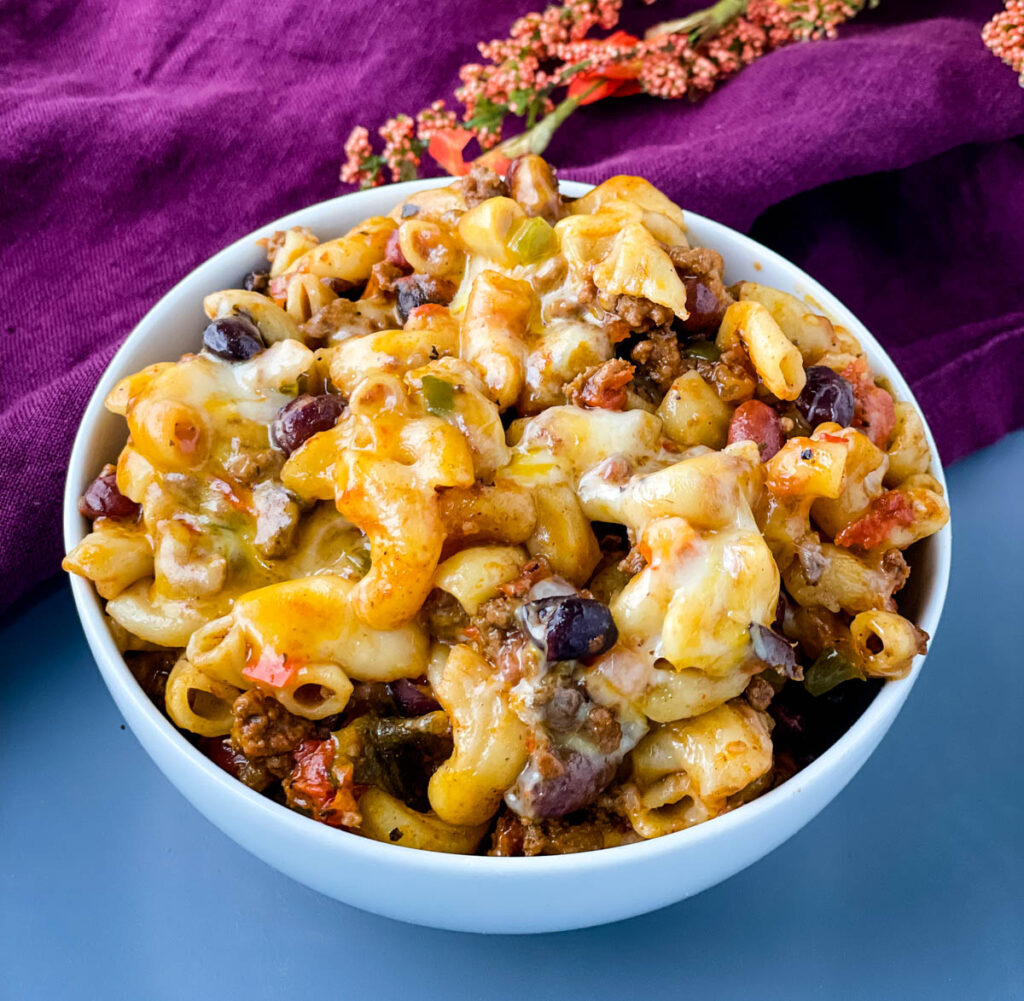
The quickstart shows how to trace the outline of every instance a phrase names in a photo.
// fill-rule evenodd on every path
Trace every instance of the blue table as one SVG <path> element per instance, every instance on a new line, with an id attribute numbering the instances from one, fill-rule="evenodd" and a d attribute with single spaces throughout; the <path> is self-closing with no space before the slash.
<path id="1" fill-rule="evenodd" d="M 419 929 L 360 913 L 292 883 L 229 842 L 176 794 L 124 727 L 91 661 L 65 584 L 58 585 L 0 632 L 5 684 L 0 707 L 0 924 L 0 997 L 14 999 L 350 998 L 457 999 L 678 997 L 799 1001 L 810 997 L 976 1001 L 1024 997 L 1024 667 L 1024 534 L 1021 495 L 1024 485 L 1024 432 L 950 470 L 955 529 L 954 575 L 942 628 L 918 687 L 875 756 L 833 805 L 789 842 L 747 871 L 687 902 L 628 922 L 580 932 L 529 938 L 483 937 Z"/>

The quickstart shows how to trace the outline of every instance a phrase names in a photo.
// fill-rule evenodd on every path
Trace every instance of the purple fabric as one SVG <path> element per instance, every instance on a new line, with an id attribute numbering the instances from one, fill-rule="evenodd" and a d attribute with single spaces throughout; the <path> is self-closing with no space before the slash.
<path id="1" fill-rule="evenodd" d="M 0 543 L 1 607 L 57 569 L 60 556 L 59 511 L 67 454 L 84 402 L 114 350 L 149 306 L 181 276 L 228 242 L 280 215 L 337 193 L 342 141 L 355 123 L 373 127 L 397 111 L 412 112 L 452 90 L 459 64 L 475 59 L 474 42 L 503 34 L 514 18 L 543 0 L 493 0 L 489 3 L 351 0 L 343 4 L 276 4 L 77 0 L 38 0 L 0 10 L 0 201 L 3 313 L 0 335 Z M 687 207 L 753 233 L 810 270 L 863 317 L 911 378 L 948 463 L 1024 422 L 1024 395 L 1016 390 L 1024 369 L 1024 145 L 1024 95 L 1011 71 L 983 49 L 978 32 L 1000 0 L 886 0 L 830 42 L 791 47 L 761 60 L 696 106 L 639 97 L 584 108 L 557 136 L 548 153 L 566 176 L 595 182 L 615 172 L 642 173 Z M 634 31 L 698 5 L 665 0 L 649 8 L 627 1 L 623 26 Z"/>

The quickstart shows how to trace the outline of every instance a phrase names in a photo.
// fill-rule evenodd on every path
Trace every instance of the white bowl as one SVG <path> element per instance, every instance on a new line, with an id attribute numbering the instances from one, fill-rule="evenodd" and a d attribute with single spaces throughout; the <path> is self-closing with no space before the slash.
<path id="1" fill-rule="evenodd" d="M 919 657 L 909 678 L 886 684 L 856 723 L 825 754 L 781 786 L 737 810 L 690 829 L 642 843 L 576 855 L 524 858 L 469 857 L 430 853 L 371 841 L 316 823 L 248 789 L 200 753 L 165 719 L 133 678 L 104 624 L 101 602 L 89 581 L 73 576 L 70 584 L 85 633 L 106 683 L 124 717 L 150 756 L 185 797 L 224 833 L 267 863 L 314 889 L 367 911 L 419 924 L 461 931 L 519 933 L 574 929 L 627 918 L 677 902 L 718 883 L 766 855 L 810 821 L 846 785 L 882 739 L 911 690 L 924 660 Z M 306 225 L 323 238 L 335 237 L 368 216 L 386 214 L 402 197 L 446 180 L 410 182 L 339 197 L 291 214 L 234 243 L 192 272 L 153 307 L 115 355 L 89 402 L 71 454 L 65 494 L 64 531 L 68 550 L 89 530 L 77 509 L 77 499 L 103 463 L 114 459 L 127 437 L 123 419 L 105 412 L 103 400 L 117 380 L 153 362 L 170 360 L 195 349 L 207 321 L 200 305 L 205 294 L 236 285 L 264 257 L 254 240 L 292 225 Z M 889 358 L 860 322 L 833 295 L 788 261 L 742 234 L 693 213 L 686 214 L 692 242 L 718 249 L 725 258 L 727 283 L 746 277 L 805 297 L 859 338 L 874 371 L 888 378 L 900 399 L 914 401 L 910 390 Z M 936 631 L 949 576 L 951 537 L 949 526 L 916 548 L 906 610 L 932 637 Z M 575 198 L 590 185 L 563 181 L 562 191 Z M 929 430 L 935 477 L 946 486 Z"/>

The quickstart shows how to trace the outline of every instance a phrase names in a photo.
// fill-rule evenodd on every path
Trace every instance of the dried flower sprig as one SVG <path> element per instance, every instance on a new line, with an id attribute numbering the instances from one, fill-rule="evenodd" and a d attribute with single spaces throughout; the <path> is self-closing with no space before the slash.
<path id="1" fill-rule="evenodd" d="M 986 46 L 1005 63 L 1019 75 L 1019 83 L 1024 88 L 1024 0 L 1006 0 L 1005 9 L 994 16 L 983 28 L 982 38 Z"/>
<path id="2" fill-rule="evenodd" d="M 478 44 L 483 62 L 461 66 L 456 98 L 464 106 L 461 116 L 437 100 L 414 117 L 398 114 L 377 130 L 385 143 L 382 154 L 374 154 L 367 129 L 358 125 L 347 139 L 341 180 L 367 187 L 385 182 L 385 167 L 394 181 L 418 177 L 423 151 L 451 175 L 465 174 L 476 161 L 501 171 L 511 157 L 528 152 L 542 153 L 556 130 L 578 107 L 609 97 L 643 93 L 666 99 L 698 98 L 762 55 L 790 43 L 835 37 L 837 27 L 880 0 L 721 0 L 689 16 L 656 25 L 641 39 L 619 30 L 603 38 L 586 37 L 595 27 L 610 31 L 618 25 L 623 0 L 566 0 L 516 20 L 508 37 Z M 521 118 L 526 129 L 521 134 L 502 140 L 507 118 Z M 475 161 L 466 162 L 463 151 L 474 139 L 482 151 Z M 556 102 L 555 93 L 564 89 L 564 97 Z"/>

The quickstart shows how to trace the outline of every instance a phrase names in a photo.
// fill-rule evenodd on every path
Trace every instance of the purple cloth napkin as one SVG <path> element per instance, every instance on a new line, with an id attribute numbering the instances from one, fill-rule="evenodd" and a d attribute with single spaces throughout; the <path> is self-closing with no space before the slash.
<path id="1" fill-rule="evenodd" d="M 415 112 L 436 97 L 450 95 L 459 65 L 476 59 L 475 42 L 504 35 L 515 16 L 543 6 L 543 0 L 500 0 L 474 5 L 453 0 L 251 5 L 242 2 L 52 0 L 4 7 L 0 14 L 0 190 L 3 314 L 0 332 L 0 574 L 5 580 L 0 609 L 57 569 L 61 553 L 59 513 L 67 455 L 85 400 L 115 349 L 147 309 L 180 277 L 232 240 L 280 215 L 336 194 L 342 143 L 354 123 L 375 127 L 396 111 Z M 592 105 L 570 120 L 548 151 L 565 176 L 596 182 L 618 171 L 644 174 L 682 205 L 753 233 L 809 270 L 863 317 L 911 379 L 948 463 L 1024 423 L 1024 395 L 1016 390 L 1024 370 L 1024 95 L 1011 72 L 983 48 L 978 31 L 1000 0 L 886 0 L 828 42 L 794 46 L 760 60 L 698 105 L 637 97 Z M 665 0 L 648 8 L 627 0 L 622 27 L 635 31 L 699 5 Z"/>

